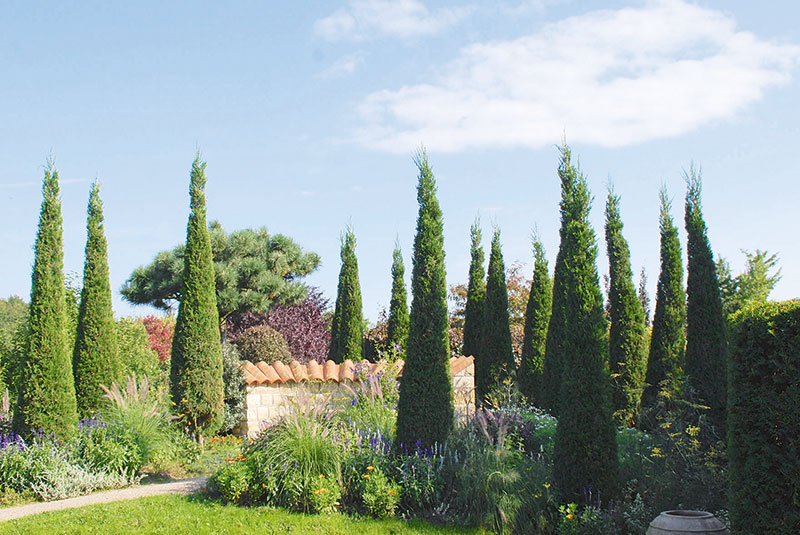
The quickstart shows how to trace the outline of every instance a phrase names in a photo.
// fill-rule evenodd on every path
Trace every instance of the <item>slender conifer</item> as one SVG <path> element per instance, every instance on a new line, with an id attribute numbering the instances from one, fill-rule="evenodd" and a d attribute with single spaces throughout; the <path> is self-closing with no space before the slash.
<path id="1" fill-rule="evenodd" d="M 522 394 L 528 398 L 529 402 L 538 407 L 542 407 L 542 377 L 547 333 L 552 307 L 552 283 L 549 276 L 548 265 L 543 244 L 538 235 L 534 233 L 533 242 L 533 248 L 535 261 L 530 293 L 526 309 L 523 343 L 521 359 L 517 375 L 517 385 Z"/>
<path id="2" fill-rule="evenodd" d="M 104 393 L 100 385 L 110 386 L 114 382 L 120 384 L 121 372 L 116 335 L 116 327 L 113 316 L 111 292 L 108 263 L 107 242 L 104 232 L 104 221 L 102 203 L 99 194 L 99 185 L 95 182 L 91 189 L 87 212 L 87 237 L 83 281 L 78 317 L 77 333 L 73 355 L 73 364 L 78 413 L 82 417 L 87 417 L 99 411 Z"/>
<path id="3" fill-rule="evenodd" d="M 52 433 L 61 438 L 67 438 L 74 433 L 77 419 L 75 388 L 67 329 L 67 323 L 63 267 L 62 220 L 58 175 L 51 160 L 46 167 L 42 190 L 43 196 L 38 230 L 34 250 L 34 264 L 32 272 L 31 300 L 29 307 L 28 333 L 22 362 L 17 404 L 14 413 L 13 427 L 17 433 L 26 436 L 40 430 L 48 434 Z"/>
<path id="4" fill-rule="evenodd" d="M 483 263 L 484 259 L 484 253 L 481 243 L 482 238 L 479 219 L 477 217 L 470 228 L 471 244 L 471 260 L 468 279 L 467 296 L 465 307 L 463 335 L 463 346 L 462 353 L 467 356 L 473 356 L 477 361 L 480 357 L 481 346 L 482 342 L 483 319 L 486 291 L 486 286 Z"/>
<path id="5" fill-rule="evenodd" d="M 361 360 L 363 353 L 363 331 L 364 327 L 362 309 L 362 302 L 357 263 L 355 252 L 356 240 L 352 227 L 348 226 L 341 238 L 341 259 L 342 263 L 340 271 L 337 296 L 331 333 L 331 342 L 329 350 L 329 359 L 339 363 L 346 359 Z"/>
<path id="6" fill-rule="evenodd" d="M 392 289 L 387 330 L 387 340 L 390 346 L 394 345 L 398 347 L 403 355 L 406 349 L 409 327 L 409 314 L 407 302 L 407 295 L 404 277 L 404 266 L 402 252 L 398 243 L 396 243 L 393 253 L 393 260 L 391 272 L 392 276 Z"/>
<path id="7" fill-rule="evenodd" d="M 423 446 L 444 443 L 453 427 L 454 419 L 453 392 L 449 366 L 449 331 L 442 214 L 436 195 L 436 184 L 424 148 L 414 157 L 419 171 L 419 183 L 417 193 L 419 208 L 413 258 L 411 314 L 407 353 L 399 393 L 396 442 L 400 448 L 412 448 L 418 443 Z"/>

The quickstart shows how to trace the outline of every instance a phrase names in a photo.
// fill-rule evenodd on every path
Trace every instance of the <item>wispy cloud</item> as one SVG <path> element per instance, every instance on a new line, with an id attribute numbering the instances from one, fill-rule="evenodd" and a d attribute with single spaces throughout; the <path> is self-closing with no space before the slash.
<path id="1" fill-rule="evenodd" d="M 595 11 L 548 24 L 538 32 L 517 39 L 473 44 L 462 49 L 458 57 L 439 70 L 445 73 L 433 82 L 377 91 L 367 96 L 358 108 L 364 123 L 353 136 L 356 142 L 376 149 L 403 153 L 422 142 L 443 151 L 458 151 L 473 147 L 540 147 L 557 141 L 565 130 L 571 141 L 614 147 L 684 134 L 713 121 L 728 119 L 760 98 L 768 87 L 787 82 L 800 59 L 799 46 L 761 40 L 752 33 L 738 29 L 734 20 L 723 13 L 679 0 L 662 0 L 642 7 Z"/>
<path id="2" fill-rule="evenodd" d="M 358 53 L 346 55 L 338 59 L 331 65 L 320 73 L 320 77 L 325 78 L 332 78 L 346 76 L 352 74 L 364 61 L 363 55 Z"/>
<path id="3" fill-rule="evenodd" d="M 381 36 L 407 38 L 435 34 L 453 25 L 473 11 L 471 6 L 438 9 L 431 11 L 419 0 L 349 0 L 348 5 L 315 22 L 314 29 L 316 34 L 330 41 L 349 40 L 363 40 Z"/>

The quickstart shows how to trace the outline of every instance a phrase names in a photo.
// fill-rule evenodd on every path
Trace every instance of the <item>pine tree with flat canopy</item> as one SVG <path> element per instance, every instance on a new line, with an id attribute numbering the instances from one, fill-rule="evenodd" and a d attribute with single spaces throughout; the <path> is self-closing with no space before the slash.
<path id="1" fill-rule="evenodd" d="M 42 190 L 43 196 L 38 230 L 35 245 L 28 327 L 18 393 L 18 399 L 14 412 L 13 427 L 18 434 L 28 437 L 39 430 L 65 440 L 74 433 L 77 420 L 75 389 L 70 351 L 66 327 L 67 323 L 63 266 L 62 224 L 61 203 L 59 197 L 58 174 L 49 160 L 45 173 Z"/>
<path id="2" fill-rule="evenodd" d="M 680 390 L 684 362 L 686 318 L 686 295 L 683 285 L 683 269 L 678 232 L 670 213 L 671 205 L 666 189 L 662 187 L 659 194 L 660 204 L 659 224 L 660 228 L 660 271 L 656 293 L 656 299 L 644 392 L 642 400 L 642 408 L 652 408 L 656 405 L 659 391 L 663 389 L 674 392 Z"/>
<path id="3" fill-rule="evenodd" d="M 487 276 L 482 345 L 479 357 L 475 361 L 476 400 L 479 404 L 485 402 L 487 397 L 492 395 L 511 375 L 515 366 L 511 338 L 508 307 L 508 296 L 505 275 L 505 267 L 500 244 L 500 230 L 495 228 L 493 235 Z"/>
<path id="4" fill-rule="evenodd" d="M 577 166 L 571 163 L 569 147 L 563 146 L 561 168 L 566 179 L 562 184 L 566 198 L 561 202 L 568 205 L 572 216 L 563 233 L 561 245 L 563 268 L 564 337 L 560 343 L 562 367 L 559 389 L 558 418 L 555 441 L 553 475 L 562 503 L 577 501 L 583 497 L 585 490 L 591 488 L 607 499 L 615 495 L 618 466 L 616 435 L 610 396 L 610 381 L 606 371 L 608 345 L 607 326 L 596 264 L 597 250 L 595 234 L 589 223 L 591 198 L 587 183 Z"/>
<path id="5" fill-rule="evenodd" d="M 413 255 L 412 288 L 412 301 L 407 352 L 399 392 L 396 440 L 397 447 L 413 449 L 417 443 L 424 447 L 437 443 L 443 445 L 454 425 L 453 391 L 449 367 L 449 331 L 442 214 L 436 195 L 436 185 L 423 148 L 414 158 L 419 171 L 419 182 L 417 192 L 419 209 Z"/>
<path id="6" fill-rule="evenodd" d="M 687 189 L 685 209 L 685 222 L 687 234 L 688 270 L 687 295 L 687 340 L 684 371 L 699 403 L 710 408 L 709 415 L 711 421 L 723 437 L 726 421 L 728 347 L 726 322 L 723 315 L 721 295 L 714 261 L 701 208 L 701 176 L 692 166 L 686 175 Z"/>
<path id="7" fill-rule="evenodd" d="M 471 244 L 471 261 L 469 271 L 467 293 L 464 316 L 463 339 L 462 353 L 467 356 L 473 356 L 477 362 L 480 357 L 482 342 L 483 318 L 485 305 L 486 285 L 483 266 L 484 258 L 484 253 L 481 243 L 481 235 L 480 222 L 477 217 L 470 228 Z"/>
<path id="8" fill-rule="evenodd" d="M 392 278 L 392 289 L 387 329 L 387 341 L 390 348 L 394 346 L 398 347 L 401 354 L 405 354 L 409 328 L 409 313 L 407 303 L 407 295 L 404 278 L 404 265 L 402 256 L 402 252 L 398 243 L 396 243 L 393 253 L 393 261 L 391 270 Z"/>
<path id="9" fill-rule="evenodd" d="M 547 332 L 552 310 L 552 282 L 549 276 L 548 264 L 543 243 L 535 232 L 533 239 L 533 246 L 535 262 L 529 297 L 526 309 L 522 353 L 519 367 L 517 371 L 517 384 L 520 391 L 533 406 L 541 407 L 543 402 L 542 397 L 542 378 Z"/>
<path id="10" fill-rule="evenodd" d="M 171 361 L 171 394 L 178 413 L 182 415 L 198 442 L 202 445 L 205 437 L 212 436 L 222 425 L 224 414 L 224 393 L 219 321 L 215 289 L 215 275 L 209 233 L 206 224 L 206 206 L 204 190 L 206 183 L 205 171 L 206 163 L 201 162 L 199 152 L 193 163 L 190 181 L 190 213 L 187 228 L 183 285 L 173 341 Z"/>
<path id="11" fill-rule="evenodd" d="M 357 263 L 355 252 L 356 239 L 352 229 L 349 225 L 341 237 L 341 257 L 342 263 L 339 276 L 337 296 L 331 330 L 331 340 L 329 350 L 329 359 L 341 364 L 345 359 L 361 360 L 363 353 L 363 327 L 362 302 Z"/>
<path id="12" fill-rule="evenodd" d="M 99 194 L 99 186 L 96 181 L 92 186 L 87 209 L 87 237 L 83 281 L 78 317 L 77 334 L 73 354 L 73 365 L 78 414 L 81 418 L 96 414 L 99 410 L 104 393 L 100 385 L 110 386 L 115 382 L 119 384 L 121 379 L 121 364 L 119 359 L 116 335 L 116 325 L 113 318 L 112 301 L 108 263 L 107 242 L 104 232 L 104 221 L 102 203 Z"/>
<path id="13" fill-rule="evenodd" d="M 638 419 L 639 411 L 647 364 L 647 335 L 644 311 L 635 286 L 630 261 L 630 250 L 627 242 L 622 234 L 623 225 L 620 213 L 620 198 L 610 187 L 606 205 L 606 222 L 605 229 L 607 249 L 609 261 L 609 314 L 610 324 L 609 343 L 609 365 L 612 381 L 612 404 L 617 422 L 628 427 L 634 427 Z"/>

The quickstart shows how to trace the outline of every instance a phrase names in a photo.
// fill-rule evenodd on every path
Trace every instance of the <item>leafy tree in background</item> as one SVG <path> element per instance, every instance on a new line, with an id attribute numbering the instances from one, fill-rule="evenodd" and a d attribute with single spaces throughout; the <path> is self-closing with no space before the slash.
<path id="1" fill-rule="evenodd" d="M 406 349 L 409 327 L 409 314 L 407 302 L 407 295 L 404 278 L 404 267 L 402 253 L 397 243 L 393 252 L 393 261 L 391 270 L 392 278 L 392 288 L 388 320 L 387 329 L 387 342 L 390 346 L 395 345 L 399 347 L 402 354 L 404 354 Z"/>
<path id="2" fill-rule="evenodd" d="M 448 315 L 442 214 L 436 195 L 436 185 L 423 148 L 414 159 L 420 173 L 417 194 L 419 209 L 413 255 L 412 288 L 412 299 L 409 336 L 405 363 L 399 391 L 396 442 L 400 447 L 413 445 L 418 441 L 424 446 L 445 442 L 454 425 L 453 392 L 449 364 Z"/>
<path id="3" fill-rule="evenodd" d="M 6 299 L 0 299 L 0 396 L 5 388 L 15 384 L 14 376 L 16 365 L 17 344 L 15 342 L 19 337 L 17 333 L 21 329 L 25 328 L 28 315 L 28 305 L 19 296 L 11 296 Z"/>
<path id="4" fill-rule="evenodd" d="M 726 414 L 727 368 L 728 358 L 727 327 L 723 312 L 718 279 L 701 207 L 701 177 L 692 167 L 686 175 L 687 187 L 685 210 L 685 221 L 687 236 L 688 263 L 687 304 L 687 341 L 685 357 L 685 373 L 699 403 L 710 408 L 709 416 L 712 424 L 724 435 Z"/>
<path id="5" fill-rule="evenodd" d="M 620 197 L 610 189 L 607 197 L 605 230 L 609 264 L 609 292 L 608 296 L 610 325 L 609 340 L 609 365 L 612 381 L 612 403 L 617 421 L 629 427 L 634 426 L 637 420 L 647 366 L 648 351 L 644 311 L 632 279 L 629 245 L 622 234 L 623 225 L 620 212 Z"/>
<path id="6" fill-rule="evenodd" d="M 123 378 L 133 374 L 139 379 L 146 376 L 152 388 L 156 390 L 163 388 L 169 389 L 170 360 L 161 361 L 157 352 L 152 346 L 147 330 L 142 318 L 124 317 L 116 321 L 115 329 L 120 355 L 122 356 L 121 363 Z"/>
<path id="7" fill-rule="evenodd" d="M 533 240 L 533 246 L 535 262 L 529 297 L 526 310 L 524 336 L 522 355 L 517 373 L 517 384 L 520 391 L 534 406 L 542 406 L 542 375 L 547 333 L 552 307 L 552 283 L 549 276 L 548 265 L 543 244 L 539 237 L 535 234 Z"/>
<path id="8" fill-rule="evenodd" d="M 184 258 L 183 286 L 180 292 L 181 297 L 172 348 L 170 377 L 172 400 L 198 441 L 202 445 L 205 437 L 213 435 L 221 426 L 224 412 L 222 359 L 219 328 L 220 324 L 216 300 L 214 267 L 209 233 L 206 224 L 206 207 L 204 189 L 206 184 L 205 167 L 198 154 L 193 163 L 190 181 L 190 212 Z"/>
<path id="9" fill-rule="evenodd" d="M 719 257 L 716 266 L 719 281 L 724 313 L 726 317 L 752 304 L 761 304 L 766 303 L 769 295 L 781 277 L 780 269 L 771 274 L 770 271 L 776 268 L 779 259 L 776 253 L 771 255 L 766 251 L 756 249 L 755 254 L 743 249 L 746 260 L 745 271 L 734 277 L 731 272 L 729 264 L 725 258 Z"/>
<path id="10" fill-rule="evenodd" d="M 209 228 L 215 275 L 215 283 L 218 314 L 223 323 L 230 317 L 240 316 L 249 311 L 265 314 L 274 304 L 294 304 L 302 302 L 307 294 L 307 288 L 301 279 L 316 269 L 321 261 L 316 253 L 306 252 L 290 238 L 280 234 L 270 235 L 266 228 L 240 230 L 227 234 L 217 221 L 210 223 Z M 137 267 L 120 290 L 124 299 L 134 304 L 148 304 L 156 308 L 169 311 L 182 297 L 185 245 L 180 245 L 169 251 L 160 251 L 150 265 Z"/>
<path id="11" fill-rule="evenodd" d="M 561 149 L 562 159 L 560 168 L 564 193 L 562 201 L 571 217 L 564 230 L 561 242 L 563 323 L 565 336 L 559 343 L 561 368 L 553 475 L 562 503 L 578 501 L 589 486 L 608 498 L 615 495 L 618 466 L 616 432 L 611 405 L 609 380 L 606 370 L 608 343 L 606 320 L 596 264 L 597 250 L 595 234 L 589 223 L 591 197 L 586 180 L 571 160 L 570 149 L 564 145 Z"/>
<path id="12" fill-rule="evenodd" d="M 482 404 L 513 372 L 515 365 L 512 348 L 509 322 L 508 299 L 505 277 L 505 270 L 500 241 L 500 230 L 495 228 L 493 235 L 487 276 L 482 343 L 478 356 L 475 360 L 476 400 Z"/>
<path id="13" fill-rule="evenodd" d="M 170 356 L 176 320 L 172 317 L 158 317 L 150 315 L 141 319 L 148 335 L 151 348 L 158 354 L 159 360 L 163 363 L 169 363 Z"/>
<path id="14" fill-rule="evenodd" d="M 342 263 L 339 275 L 337 296 L 331 330 L 331 339 L 328 358 L 340 364 L 346 359 L 361 360 L 363 349 L 363 336 L 364 324 L 362 310 L 362 303 L 357 261 L 355 253 L 356 238 L 351 227 L 348 226 L 342 236 L 341 241 L 341 257 Z"/>
<path id="15" fill-rule="evenodd" d="M 482 343 L 486 288 L 483 263 L 484 259 L 484 253 L 481 243 L 482 238 L 479 219 L 475 219 L 470 229 L 471 243 L 471 261 L 469 271 L 468 284 L 466 288 L 466 299 L 464 305 L 463 338 L 463 354 L 467 356 L 474 356 L 477 362 L 482 348 Z"/>
<path id="16" fill-rule="evenodd" d="M 121 371 L 114 322 L 108 263 L 107 243 L 104 231 L 104 220 L 101 200 L 99 194 L 99 186 L 96 181 L 92 186 L 88 203 L 87 236 L 83 281 L 77 326 L 77 332 L 73 355 L 73 367 L 78 416 L 87 417 L 97 412 L 104 394 L 100 384 L 110 387 L 112 383 L 121 384 Z"/>
<path id="17" fill-rule="evenodd" d="M 671 205 L 666 189 L 662 188 L 659 194 L 660 202 L 659 224 L 660 228 L 660 272 L 657 285 L 656 300 L 645 385 L 642 403 L 644 407 L 653 408 L 656 404 L 658 392 L 665 387 L 673 391 L 680 388 L 684 363 L 686 316 L 686 295 L 683 285 L 683 269 L 678 232 L 670 213 Z M 663 382 L 669 381 L 671 386 Z"/>
<path id="18" fill-rule="evenodd" d="M 62 220 L 58 176 L 52 162 L 48 162 L 42 187 L 43 199 L 34 251 L 34 264 L 32 274 L 31 299 L 29 307 L 28 332 L 21 370 L 17 404 L 15 408 L 13 426 L 17 433 L 27 436 L 38 430 L 55 434 L 62 439 L 68 437 L 74 432 L 77 420 L 75 389 L 66 323 L 67 319 L 63 267 Z"/>

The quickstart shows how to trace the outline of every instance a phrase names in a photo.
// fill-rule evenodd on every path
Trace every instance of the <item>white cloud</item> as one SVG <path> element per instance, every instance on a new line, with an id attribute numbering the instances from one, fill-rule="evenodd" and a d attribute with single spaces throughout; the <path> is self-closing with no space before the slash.
<path id="1" fill-rule="evenodd" d="M 364 122 L 354 135 L 356 142 L 380 150 L 404 153 L 421 142 L 442 151 L 458 151 L 473 147 L 538 147 L 557 142 L 565 130 L 570 141 L 613 147 L 684 134 L 710 122 L 727 119 L 762 97 L 766 88 L 787 82 L 800 59 L 799 46 L 759 40 L 754 34 L 737 29 L 735 21 L 722 13 L 678 0 L 662 0 L 642 7 L 595 11 L 548 24 L 538 32 L 518 39 L 473 44 L 462 49 L 458 57 L 439 71 L 444 73 L 434 82 L 378 91 L 367 96 L 358 109 Z"/>
<path id="2" fill-rule="evenodd" d="M 352 74 L 363 62 L 363 55 L 356 53 L 346 55 L 340 58 L 319 74 L 321 78 L 333 78 Z"/>
<path id="3" fill-rule="evenodd" d="M 435 34 L 456 23 L 472 11 L 472 7 L 442 8 L 431 12 L 419 0 L 350 0 L 347 6 L 336 11 L 327 17 L 317 20 L 314 26 L 315 33 L 330 41 L 345 40 L 363 40 L 381 35 L 404 38 Z"/>

